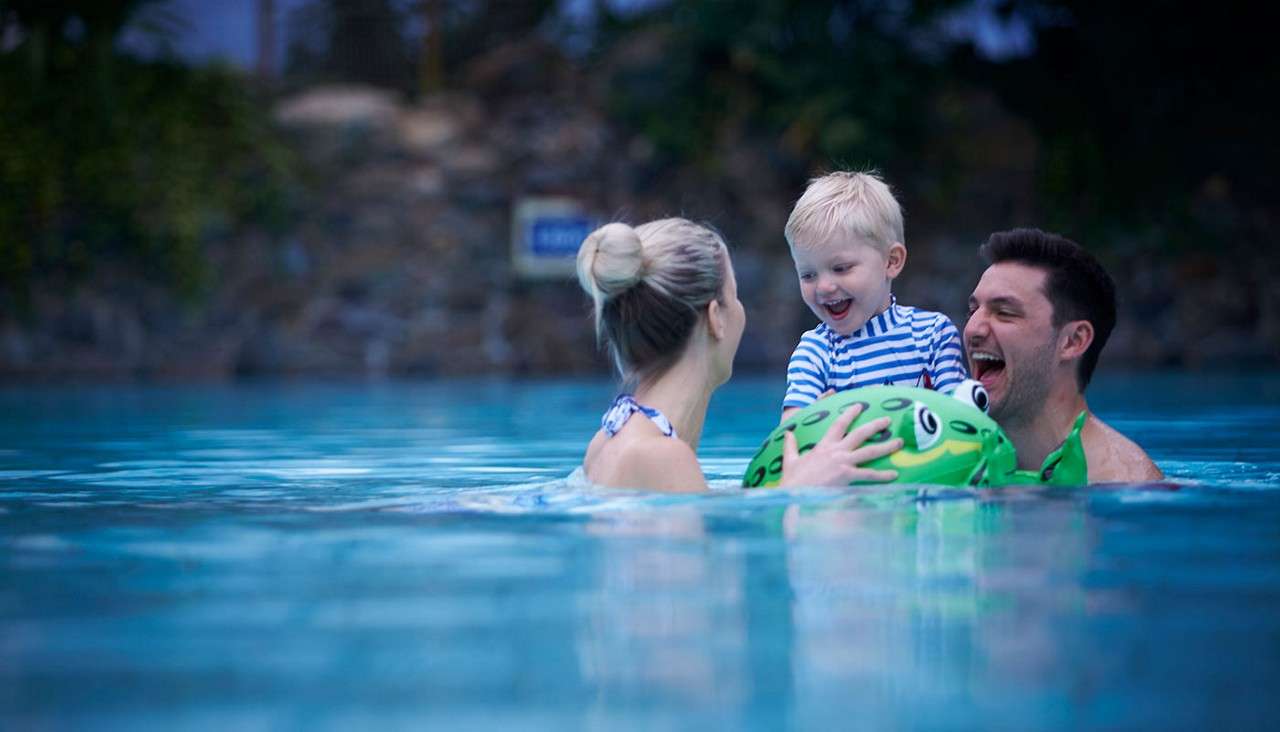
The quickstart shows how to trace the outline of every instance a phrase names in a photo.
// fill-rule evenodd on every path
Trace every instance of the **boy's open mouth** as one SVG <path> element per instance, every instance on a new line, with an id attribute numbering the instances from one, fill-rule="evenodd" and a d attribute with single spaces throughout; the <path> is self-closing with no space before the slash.
<path id="1" fill-rule="evenodd" d="M 1000 357 L 992 353 L 981 351 L 976 351 L 970 356 L 973 364 L 973 376 L 989 390 L 1002 374 L 1005 368 L 1005 361 Z"/>
<path id="2" fill-rule="evenodd" d="M 844 317 L 848 312 L 852 303 L 852 299 L 845 299 L 831 303 L 822 303 L 823 307 L 834 319 L 838 320 Z"/>

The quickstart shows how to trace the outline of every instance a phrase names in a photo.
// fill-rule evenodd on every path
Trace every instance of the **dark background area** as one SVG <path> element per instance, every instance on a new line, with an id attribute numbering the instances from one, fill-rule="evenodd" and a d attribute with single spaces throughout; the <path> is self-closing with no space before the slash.
<path id="1" fill-rule="evenodd" d="M 837 168 L 878 168 L 904 205 L 910 260 L 895 290 L 903 303 L 944 310 L 961 324 L 965 299 L 979 272 L 975 249 L 991 231 L 1032 224 L 1075 238 L 1102 257 L 1121 287 L 1121 322 L 1102 360 L 1120 367 L 1275 367 L 1280 356 L 1280 297 L 1272 245 L 1277 216 L 1277 147 L 1271 97 L 1280 84 L 1268 23 L 1245 4 L 940 1 L 893 2 L 437 0 L 101 0 L 0 0 L 0 373 L 9 379 L 120 378 L 223 378 L 258 375 L 552 374 L 605 371 L 573 280 L 524 281 L 508 261 L 512 207 L 527 195 L 571 196 L 602 217 L 637 222 L 674 213 L 712 222 L 731 241 L 749 321 L 739 368 L 779 372 L 800 331 L 811 324 L 795 285 L 781 227 L 808 177 Z"/>

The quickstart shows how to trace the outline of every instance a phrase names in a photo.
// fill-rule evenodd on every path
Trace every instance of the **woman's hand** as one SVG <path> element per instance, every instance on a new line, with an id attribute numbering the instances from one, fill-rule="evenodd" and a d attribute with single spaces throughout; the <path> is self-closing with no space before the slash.
<path id="1" fill-rule="evenodd" d="M 895 470 L 876 470 L 858 467 L 862 464 L 896 451 L 904 445 L 902 439 L 898 438 L 870 445 L 863 444 L 870 436 L 890 426 L 889 417 L 881 417 L 844 434 L 862 410 L 861 405 L 855 405 L 839 417 L 815 446 L 803 455 L 799 454 L 794 432 L 787 432 L 784 436 L 782 478 L 779 486 L 844 486 L 854 481 L 869 482 L 884 482 L 894 480 L 898 474 Z"/>

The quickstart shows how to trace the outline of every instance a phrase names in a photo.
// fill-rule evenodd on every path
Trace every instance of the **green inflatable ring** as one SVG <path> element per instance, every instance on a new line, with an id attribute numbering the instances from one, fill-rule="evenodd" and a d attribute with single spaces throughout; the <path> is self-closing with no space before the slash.
<path id="1" fill-rule="evenodd" d="M 776 487 L 781 477 L 784 434 L 793 431 L 801 454 L 814 447 L 838 417 L 858 403 L 864 407 L 849 429 L 886 415 L 892 420 L 889 427 L 868 439 L 868 444 L 898 437 L 903 439 L 903 449 L 864 464 L 865 468 L 897 470 L 897 483 L 984 487 L 1034 484 L 1057 485 L 1083 485 L 1087 483 L 1087 463 L 1079 437 L 1086 415 L 1082 411 L 1064 443 L 1047 457 L 1039 471 L 1018 470 L 1015 447 L 998 424 L 985 413 L 987 394 L 979 382 L 967 379 L 951 395 L 914 387 L 884 386 L 867 387 L 836 393 L 799 410 L 770 433 L 748 465 L 743 480 L 744 488 Z"/>

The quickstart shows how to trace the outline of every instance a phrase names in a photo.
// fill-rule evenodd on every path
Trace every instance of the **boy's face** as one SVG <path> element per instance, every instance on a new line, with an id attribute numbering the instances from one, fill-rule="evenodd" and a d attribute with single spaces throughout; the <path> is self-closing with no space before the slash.
<path id="1" fill-rule="evenodd" d="M 886 310 L 890 301 L 890 286 L 905 262 L 905 246 L 895 242 L 885 254 L 875 247 L 858 241 L 837 243 L 829 243 L 809 248 L 792 247 L 792 251 L 803 300 L 818 317 L 839 335 L 847 336 L 859 330 L 871 317 Z"/>

